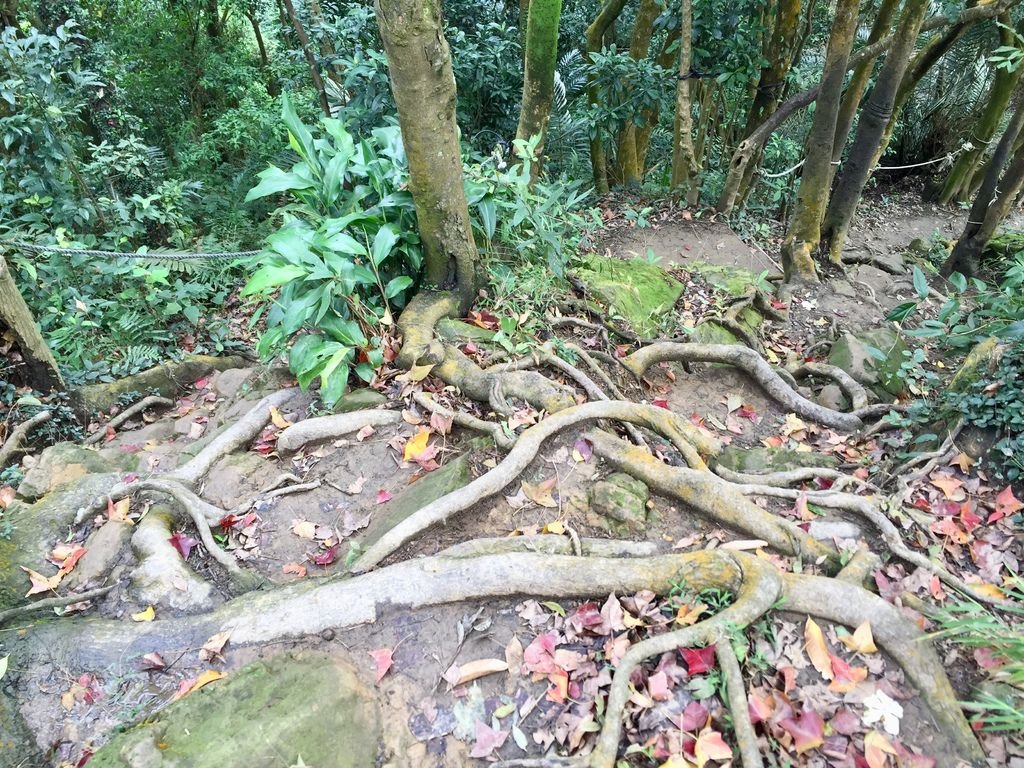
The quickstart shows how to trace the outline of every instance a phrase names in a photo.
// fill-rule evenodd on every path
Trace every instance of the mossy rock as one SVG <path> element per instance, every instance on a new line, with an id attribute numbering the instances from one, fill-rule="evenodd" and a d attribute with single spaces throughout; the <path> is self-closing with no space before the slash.
<path id="1" fill-rule="evenodd" d="M 686 265 L 686 269 L 701 276 L 710 285 L 733 296 L 742 296 L 748 293 L 757 283 L 757 275 L 751 271 L 743 268 L 697 261 Z"/>
<path id="2" fill-rule="evenodd" d="M 835 468 L 840 463 L 835 456 L 822 454 L 811 451 L 801 451 L 785 448 L 758 447 L 748 448 L 729 446 L 722 451 L 717 460 L 720 465 L 737 472 L 748 473 L 759 473 L 783 471 L 807 467 Z"/>
<path id="3" fill-rule="evenodd" d="M 1002 356 L 1009 345 L 999 343 L 996 337 L 989 337 L 975 344 L 965 358 L 948 384 L 948 390 L 952 392 L 964 392 L 974 383 L 983 377 L 991 375 L 996 369 Z"/>
<path id="4" fill-rule="evenodd" d="M 4 691 L 0 691 L 0 768 L 23 768 L 27 766 L 39 766 L 47 764 L 21 714 L 18 701 Z"/>
<path id="5" fill-rule="evenodd" d="M 657 266 L 641 260 L 623 260 L 593 255 L 587 258 L 583 266 L 576 270 L 577 277 L 585 283 L 589 292 L 602 303 L 608 307 L 613 315 L 623 318 L 636 333 L 647 336 L 657 334 L 662 324 L 661 319 L 664 315 L 671 313 L 675 304 L 682 294 L 684 286 L 676 279 Z"/>
<path id="6" fill-rule="evenodd" d="M 590 489 L 589 498 L 593 524 L 607 529 L 615 533 L 634 533 L 645 528 L 647 513 L 646 505 L 649 498 L 649 489 L 644 483 L 625 473 L 613 473 L 606 478 L 593 484 Z"/>
<path id="7" fill-rule="evenodd" d="M 147 722 L 118 734 L 89 760 L 91 768 L 215 768 L 243 764 L 248 768 L 278 768 L 291 765 L 328 766 L 335 768 L 366 768 L 377 764 L 382 738 L 381 711 L 372 691 L 361 681 L 352 666 L 339 655 L 308 652 L 282 655 L 268 661 L 258 661 L 170 705 Z"/>
<path id="8" fill-rule="evenodd" d="M 18 488 L 18 495 L 29 501 L 34 501 L 60 486 L 77 480 L 89 474 L 104 473 L 133 470 L 137 464 L 137 458 L 129 453 L 109 451 L 102 454 L 95 450 L 81 446 L 75 443 L 63 442 L 47 447 L 40 455 L 37 463 L 26 474 Z"/>
<path id="9" fill-rule="evenodd" d="M 384 395 L 375 390 L 367 388 L 359 388 L 351 391 L 340 397 L 331 410 L 335 413 L 345 413 L 376 408 L 386 403 L 387 399 Z"/>
<path id="10" fill-rule="evenodd" d="M 984 249 L 982 258 L 997 259 L 1011 257 L 1024 251 L 1024 232 L 1016 231 L 1004 231 L 989 240 Z"/>
<path id="11" fill-rule="evenodd" d="M 112 382 L 85 386 L 74 392 L 76 404 L 87 412 L 109 411 L 117 402 L 120 395 L 134 391 L 146 393 L 152 390 L 165 397 L 172 397 L 211 372 L 246 367 L 247 360 L 239 356 L 216 357 L 204 355 L 193 355 L 176 362 L 159 365 L 135 375 Z"/>
<path id="12" fill-rule="evenodd" d="M 451 342 L 463 342 L 467 341 L 480 342 L 491 342 L 497 332 L 489 330 L 456 319 L 445 318 L 437 323 L 436 332 L 443 340 Z"/>
<path id="13" fill-rule="evenodd" d="M 847 372 L 859 383 L 876 391 L 881 396 L 898 395 L 904 391 L 904 381 L 900 374 L 908 349 L 904 339 L 894 330 L 887 327 L 860 332 L 856 336 L 846 332 L 833 345 L 830 352 L 828 362 Z M 873 353 L 872 348 L 882 354 L 881 359 Z"/>

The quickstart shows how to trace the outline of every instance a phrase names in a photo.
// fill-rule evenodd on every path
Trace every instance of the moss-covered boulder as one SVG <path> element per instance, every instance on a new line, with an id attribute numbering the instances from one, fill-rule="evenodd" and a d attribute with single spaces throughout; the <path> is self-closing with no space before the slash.
<path id="1" fill-rule="evenodd" d="M 742 296 L 748 293 L 757 283 L 757 275 L 749 270 L 739 267 L 707 263 L 700 261 L 686 264 L 686 269 L 700 276 L 711 286 L 732 296 Z"/>
<path id="2" fill-rule="evenodd" d="M 258 661 L 178 701 L 147 722 L 118 734 L 90 759 L 90 768 L 219 768 L 243 765 L 247 768 L 275 768 L 298 765 L 339 768 L 368 768 L 377 764 L 383 736 L 379 706 L 372 692 L 340 654 L 308 653 L 282 655 L 268 661 Z"/>
<path id="3" fill-rule="evenodd" d="M 761 473 L 783 471 L 807 467 L 837 467 L 839 462 L 835 456 L 822 454 L 811 451 L 800 451 L 786 448 L 756 447 L 748 448 L 729 446 L 722 451 L 717 460 L 720 465 L 737 472 L 750 473 Z"/>
<path id="4" fill-rule="evenodd" d="M 963 392 L 982 377 L 990 375 L 994 373 L 1004 352 L 1009 345 L 999 343 L 996 337 L 989 337 L 974 345 L 947 386 L 951 392 Z"/>
<path id="5" fill-rule="evenodd" d="M 624 260 L 592 255 L 576 271 L 577 277 L 584 282 L 592 295 L 611 310 L 612 314 L 625 320 L 633 330 L 642 335 L 656 335 L 660 328 L 663 316 L 672 312 L 674 306 L 682 294 L 684 286 L 677 280 L 657 266 L 641 260 Z"/>
<path id="6" fill-rule="evenodd" d="M 137 460 L 131 453 L 109 451 L 100 452 L 69 442 L 64 442 L 47 447 L 40 455 L 37 462 L 26 474 L 18 488 L 18 495 L 29 501 L 35 501 L 56 488 L 91 474 L 134 470 Z"/>
<path id="7" fill-rule="evenodd" d="M 642 530 L 646 524 L 647 510 L 646 505 L 649 498 L 649 489 L 644 483 L 625 473 L 613 473 L 606 478 L 593 484 L 590 489 L 590 504 L 591 518 L 587 521 L 597 527 L 601 527 L 618 534 L 633 533 Z"/>
<path id="8" fill-rule="evenodd" d="M 901 336 L 890 327 L 859 332 L 855 335 L 846 332 L 833 344 L 828 361 L 851 375 L 855 380 L 882 395 L 898 395 L 904 390 L 904 382 L 900 374 L 902 365 L 906 359 L 907 345 Z"/>

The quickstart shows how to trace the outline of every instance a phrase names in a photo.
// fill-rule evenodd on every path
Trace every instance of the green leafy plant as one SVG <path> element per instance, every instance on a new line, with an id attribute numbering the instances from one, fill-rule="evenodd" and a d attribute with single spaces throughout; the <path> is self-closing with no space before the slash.
<path id="1" fill-rule="evenodd" d="M 384 359 L 379 332 L 393 322 L 392 306 L 400 309 L 421 268 L 422 256 L 411 195 L 405 189 L 409 172 L 397 125 L 375 129 L 369 138 L 357 142 L 338 119 L 323 119 L 315 133 L 299 119 L 287 98 L 282 111 L 291 147 L 300 159 L 287 170 L 272 166 L 260 174 L 260 183 L 248 193 L 247 200 L 276 196 L 286 202 L 278 210 L 283 225 L 267 239 L 265 249 L 254 259 L 258 267 L 242 291 L 267 301 L 266 329 L 256 349 L 265 359 L 286 350 L 289 367 L 304 389 L 319 377 L 321 398 L 330 406 L 345 392 L 351 371 L 367 382 Z"/>

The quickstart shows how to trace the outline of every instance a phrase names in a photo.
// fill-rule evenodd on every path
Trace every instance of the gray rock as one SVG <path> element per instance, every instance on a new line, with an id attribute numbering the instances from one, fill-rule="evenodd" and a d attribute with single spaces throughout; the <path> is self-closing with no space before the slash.
<path id="1" fill-rule="evenodd" d="M 169 542 L 172 532 L 173 520 L 168 508 L 155 504 L 137 526 L 130 543 L 139 562 L 132 575 L 132 593 L 142 608 L 150 604 L 158 610 L 170 610 L 187 613 L 205 612 L 213 608 L 215 600 L 212 586 L 193 571 Z"/>
<path id="2" fill-rule="evenodd" d="M 132 527 L 125 523 L 114 521 L 109 521 L 92 532 L 84 544 L 86 551 L 75 568 L 64 580 L 64 585 L 70 590 L 81 588 L 93 588 L 101 585 L 118 561 L 124 548 L 131 538 Z"/>
<path id="3" fill-rule="evenodd" d="M 230 399 L 235 396 L 253 373 L 252 369 L 246 368 L 231 368 L 223 371 L 215 375 L 212 381 L 212 386 L 214 390 L 219 396 Z"/>
<path id="4" fill-rule="evenodd" d="M 380 706 L 374 693 L 360 678 L 355 668 L 339 650 L 329 654 L 308 652 L 283 654 L 269 660 L 254 662 L 220 681 L 174 703 L 144 723 L 118 733 L 89 760 L 94 768 L 215 768 L 244 764 L 248 768 L 274 768 L 291 765 L 306 765 L 321 768 L 362 768 L 379 764 L 378 753 L 389 750 L 383 744 L 390 740 L 382 727 Z"/>
<path id="5" fill-rule="evenodd" d="M 269 482 L 271 475 L 266 459 L 254 450 L 227 455 L 209 471 L 204 483 L 204 498 L 222 509 L 230 509 L 256 493 L 259 489 L 261 482 Z M 262 472 L 262 477 L 256 478 L 254 483 L 252 477 Z"/>
<path id="6" fill-rule="evenodd" d="M 837 384 L 829 384 L 822 388 L 815 398 L 816 402 L 825 407 L 835 410 L 847 410 L 848 401 L 842 389 Z"/>
<path id="7" fill-rule="evenodd" d="M 858 298 L 858 293 L 856 290 L 847 280 L 837 279 L 830 282 L 833 292 L 838 295 L 851 298 Z"/>
<path id="8" fill-rule="evenodd" d="M 842 335 L 833 345 L 829 355 L 829 362 L 845 371 L 861 384 L 891 395 L 899 395 L 905 387 L 900 375 L 901 367 L 906 358 L 904 354 L 908 349 L 901 336 L 891 328 L 880 328 L 859 333 L 855 336 L 848 333 Z M 879 359 L 871 349 L 877 350 L 883 356 Z"/>
<path id="9" fill-rule="evenodd" d="M 35 501 L 56 488 L 91 474 L 129 471 L 135 463 L 134 457 L 129 453 L 101 455 L 98 451 L 68 442 L 56 444 L 44 449 L 35 466 L 28 471 L 18 488 L 18 496 L 29 501 Z"/>
<path id="10" fill-rule="evenodd" d="M 808 533 L 813 539 L 828 541 L 835 539 L 858 539 L 862 537 L 862 531 L 860 527 L 853 523 L 841 520 L 814 520 L 809 523 Z"/>
<path id="11" fill-rule="evenodd" d="M 603 480 L 594 483 L 590 490 L 590 509 L 595 523 L 610 530 L 623 529 L 632 532 L 641 530 L 645 527 L 647 514 L 646 504 L 649 498 L 649 490 L 644 483 L 624 473 L 613 473 Z"/>

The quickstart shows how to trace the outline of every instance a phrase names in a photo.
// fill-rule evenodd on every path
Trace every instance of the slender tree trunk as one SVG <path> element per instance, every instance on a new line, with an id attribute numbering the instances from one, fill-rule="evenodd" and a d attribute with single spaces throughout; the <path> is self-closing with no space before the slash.
<path id="1" fill-rule="evenodd" d="M 5 326 L 13 335 L 23 357 L 27 373 L 26 378 L 31 387 L 45 392 L 54 389 L 63 390 L 64 384 L 58 366 L 40 331 L 30 310 L 18 289 L 3 254 L 0 252 L 0 326 Z"/>
<path id="2" fill-rule="evenodd" d="M 692 0 L 680 0 L 680 55 L 676 90 L 671 183 L 672 189 L 687 196 L 687 203 L 692 205 L 696 203 L 692 193 L 696 189 L 695 182 L 698 171 L 692 135 L 691 79 L 690 78 L 692 60 Z"/>
<path id="3" fill-rule="evenodd" d="M 18 23 L 18 0 L 3 0 L 0 3 L 0 26 L 5 27 L 17 27 Z"/>
<path id="4" fill-rule="evenodd" d="M 528 141 L 535 136 L 541 137 L 535 150 L 531 171 L 531 180 L 536 180 L 541 169 L 543 151 L 551 110 L 555 71 L 557 62 L 558 31 L 562 0 L 532 0 L 529 5 L 527 32 L 524 47 L 524 78 L 521 107 L 516 136 L 518 140 Z"/>
<path id="5" fill-rule="evenodd" d="M 988 146 L 1005 114 L 1014 90 L 1024 71 L 1024 67 L 1018 67 L 1014 70 L 996 69 L 984 108 L 973 129 L 970 138 L 973 149 L 961 153 L 950 170 L 939 197 L 939 202 L 944 205 L 954 200 L 968 199 L 977 172 Z M 1000 45 L 1004 47 L 1017 47 L 1017 38 L 1013 33 L 1009 13 L 1000 14 Z M 1024 20 L 1017 25 L 1017 34 L 1024 34 Z"/>
<path id="6" fill-rule="evenodd" d="M 636 128 L 635 138 L 637 162 L 642 174 L 646 166 L 646 158 L 650 137 L 657 124 L 659 115 L 659 109 L 656 105 L 653 109 L 647 109 L 643 115 L 643 124 Z M 656 64 L 663 69 L 667 70 L 674 67 L 675 53 L 674 47 L 679 39 L 679 27 L 669 31 L 664 40 L 661 49 L 656 59 Z"/>
<path id="7" fill-rule="evenodd" d="M 782 247 L 782 261 L 787 281 L 817 281 L 816 267 L 812 254 L 820 239 L 820 228 L 828 196 L 831 171 L 832 148 L 845 75 L 857 25 L 859 0 L 839 0 L 828 44 L 819 94 L 811 128 L 807 137 L 803 173 L 795 210 Z"/>
<path id="8" fill-rule="evenodd" d="M 605 36 L 625 6 L 627 0 L 606 0 L 598 15 L 586 30 L 586 61 L 591 62 L 591 55 L 602 50 Z M 607 156 L 604 143 L 606 137 L 602 136 L 600 130 L 595 130 L 595 134 L 591 137 L 590 150 L 594 186 L 598 194 L 603 194 L 609 191 Z M 592 82 L 588 87 L 588 99 L 592 105 L 597 103 L 599 95 L 596 87 Z"/>
<path id="9" fill-rule="evenodd" d="M 965 228 L 953 251 L 940 270 L 942 275 L 947 276 L 957 271 L 969 276 L 977 272 L 981 255 L 985 246 L 1009 211 L 1024 183 L 1024 150 L 1014 150 L 1024 126 L 1024 102 L 1017 107 L 992 155 L 989 165 L 972 205 Z M 1004 174 L 1003 169 L 1012 152 L 1013 158 Z"/>
<path id="10" fill-rule="evenodd" d="M 618 178 L 624 185 L 637 185 L 642 181 L 643 167 L 640 161 L 637 135 L 640 127 L 631 120 L 620 130 L 617 140 Z M 661 10 L 658 0 L 641 0 L 634 26 L 630 49 L 630 56 L 635 61 L 641 61 L 649 55 L 650 43 L 653 35 L 654 23 Z"/>
<path id="11" fill-rule="evenodd" d="M 221 37 L 222 27 L 220 14 L 218 4 L 218 0 L 206 0 L 205 14 L 206 16 L 206 33 L 209 38 L 215 40 Z"/>
<path id="12" fill-rule="evenodd" d="M 440 0 L 377 0 L 375 7 L 381 36 L 388 61 L 391 83 L 410 172 L 410 188 L 416 208 L 418 226 L 424 250 L 424 288 L 438 290 L 455 290 L 463 310 L 471 305 L 476 295 L 477 281 L 476 271 L 477 251 L 473 236 L 465 192 L 456 118 L 456 88 L 449 47 L 444 35 Z"/>
<path id="13" fill-rule="evenodd" d="M 281 0 L 284 6 L 302 50 L 308 66 L 321 109 L 326 117 L 331 117 L 331 110 L 327 97 L 325 87 L 314 52 L 304 26 L 296 13 L 292 0 Z"/>
<path id="14" fill-rule="evenodd" d="M 857 112 L 874 68 L 874 59 L 861 62 L 854 69 L 841 104 L 836 129 L 833 150 L 833 163 L 840 161 L 850 133 Z M 899 5 L 899 0 L 883 0 L 865 44 L 870 45 L 889 35 L 892 23 Z"/>
<path id="15" fill-rule="evenodd" d="M 257 44 L 260 60 L 260 67 L 264 72 L 266 76 L 266 84 L 268 93 L 272 96 L 277 96 L 279 92 L 279 87 L 271 72 L 269 56 L 265 41 L 257 14 L 254 12 L 245 14 L 252 28 Z"/>
<path id="16" fill-rule="evenodd" d="M 903 14 L 897 29 L 895 42 L 889 51 L 871 93 L 862 110 L 855 139 L 841 177 L 829 203 L 822 229 L 823 247 L 828 249 L 829 257 L 834 264 L 841 264 L 842 250 L 850 224 L 866 183 L 873 169 L 879 146 L 893 117 L 893 107 L 898 89 L 912 56 L 921 25 L 930 0 L 906 0 Z"/>

